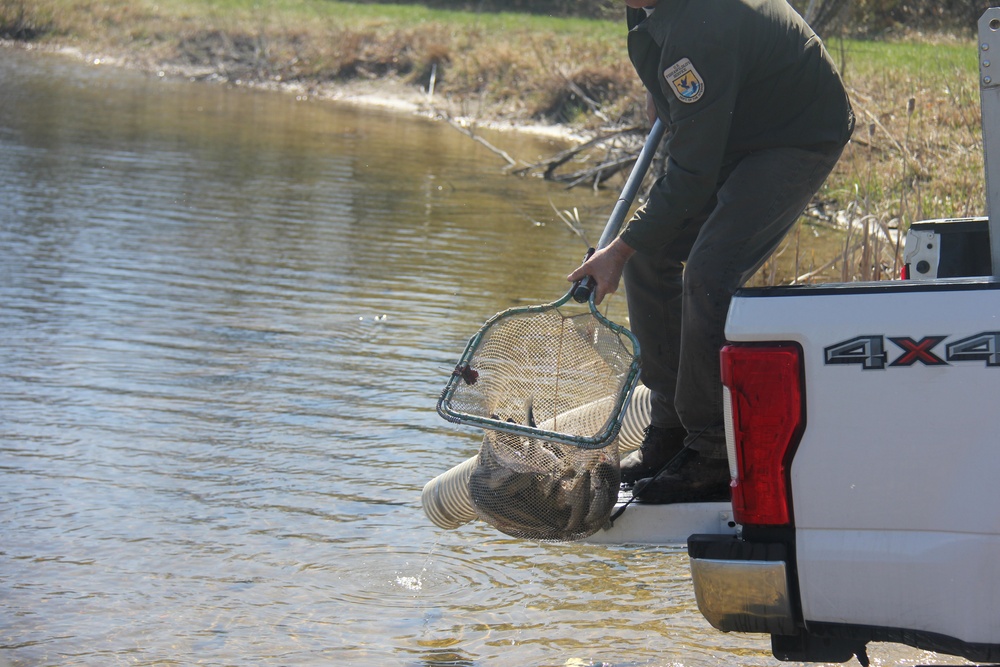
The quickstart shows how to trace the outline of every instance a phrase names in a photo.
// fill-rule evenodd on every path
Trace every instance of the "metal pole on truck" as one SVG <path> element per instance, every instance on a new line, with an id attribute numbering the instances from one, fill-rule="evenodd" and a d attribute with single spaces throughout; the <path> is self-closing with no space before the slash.
<path id="1" fill-rule="evenodd" d="M 1000 8 L 993 7 L 986 10 L 978 23 L 980 68 L 981 112 L 986 184 L 987 214 L 989 218 L 989 232 L 991 248 L 992 275 L 1000 278 Z"/>

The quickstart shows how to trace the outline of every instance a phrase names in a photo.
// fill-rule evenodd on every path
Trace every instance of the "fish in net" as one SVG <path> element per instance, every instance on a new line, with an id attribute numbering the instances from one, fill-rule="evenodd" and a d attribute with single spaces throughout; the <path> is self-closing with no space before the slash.
<path id="1" fill-rule="evenodd" d="M 505 534 L 518 538 L 549 541 L 573 541 L 594 534 L 606 524 L 617 500 L 620 481 L 620 473 L 617 442 L 601 449 L 583 450 L 572 446 L 528 439 L 506 433 L 491 431 L 486 434 L 469 481 L 469 492 L 479 517 Z"/>

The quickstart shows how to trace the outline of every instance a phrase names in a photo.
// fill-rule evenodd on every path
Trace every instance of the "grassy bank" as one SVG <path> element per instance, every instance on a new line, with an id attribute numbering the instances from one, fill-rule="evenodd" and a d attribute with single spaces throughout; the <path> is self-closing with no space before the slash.
<path id="1" fill-rule="evenodd" d="M 561 124 L 588 131 L 641 123 L 643 93 L 624 52 L 624 26 L 610 21 L 560 19 L 514 14 L 482 14 L 431 10 L 415 5 L 361 4 L 323 0 L 277 0 L 265 3 L 231 0 L 0 0 L 0 36 L 38 44 L 70 46 L 89 54 L 117 56 L 134 66 L 152 70 L 163 68 L 195 77 L 292 85 L 314 92 L 361 82 L 391 82 L 418 91 L 434 90 L 435 99 L 455 113 L 473 118 Z M 823 192 L 816 217 L 853 225 L 857 235 L 844 238 L 840 270 L 843 278 L 872 278 L 896 271 L 893 242 L 877 240 L 916 219 L 982 214 L 985 202 L 980 133 L 976 51 L 973 39 L 917 36 L 897 43 L 827 39 L 843 70 L 859 119 L 855 139 Z M 826 258 L 812 258 L 808 266 L 824 263 Z"/>

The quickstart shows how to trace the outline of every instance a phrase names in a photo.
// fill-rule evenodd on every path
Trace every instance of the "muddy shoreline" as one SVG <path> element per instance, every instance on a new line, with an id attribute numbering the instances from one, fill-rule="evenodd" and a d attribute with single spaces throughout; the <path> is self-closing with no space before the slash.
<path id="1" fill-rule="evenodd" d="M 406 82 L 394 76 L 344 81 L 285 81 L 280 76 L 258 77 L 248 68 L 237 74 L 225 65 L 212 66 L 155 61 L 134 53 L 110 53 L 64 45 L 42 44 L 0 39 L 0 49 L 16 49 L 61 55 L 95 66 L 116 67 L 137 71 L 156 77 L 218 85 L 227 85 L 265 90 L 307 99 L 379 109 L 446 122 L 451 121 L 464 128 L 525 133 L 573 142 L 583 142 L 593 137 L 594 133 L 564 125 L 525 122 L 496 110 L 480 108 L 475 116 L 463 114 L 461 101 Z"/>

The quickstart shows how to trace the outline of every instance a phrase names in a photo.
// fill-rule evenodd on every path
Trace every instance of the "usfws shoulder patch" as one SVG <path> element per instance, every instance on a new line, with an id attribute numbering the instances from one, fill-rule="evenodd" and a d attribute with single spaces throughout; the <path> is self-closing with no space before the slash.
<path id="1" fill-rule="evenodd" d="M 695 103 L 702 97 L 705 87 L 704 81 L 688 58 L 684 58 L 679 61 L 664 71 L 665 80 L 678 99 L 684 103 Z"/>

